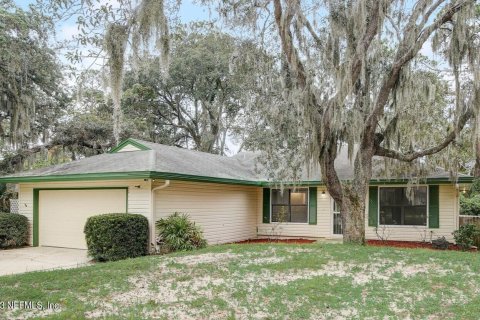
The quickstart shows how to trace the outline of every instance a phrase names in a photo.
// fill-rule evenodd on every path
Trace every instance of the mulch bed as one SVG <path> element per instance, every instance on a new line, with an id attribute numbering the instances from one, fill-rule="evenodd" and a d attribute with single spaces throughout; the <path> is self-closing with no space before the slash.
<path id="1" fill-rule="evenodd" d="M 367 240 L 367 245 L 374 246 L 382 246 L 402 248 L 423 248 L 435 250 L 440 250 L 432 248 L 432 244 L 428 242 L 424 242 L 402 241 L 398 241 L 388 240 L 384 241 L 380 240 Z M 458 246 L 454 244 L 449 245 L 449 246 L 448 250 L 461 251 L 462 249 Z M 469 251 L 476 252 L 477 252 L 477 248 L 473 248 Z"/>
<path id="2" fill-rule="evenodd" d="M 401 241 L 388 240 L 384 241 L 380 240 L 367 240 L 367 245 L 371 246 L 386 247 L 409 248 L 422 248 L 434 250 L 440 250 L 433 248 L 431 243 L 427 242 Z M 235 242 L 235 244 L 248 244 L 271 243 L 301 244 L 308 244 L 316 242 L 316 240 L 306 239 L 301 238 L 289 239 L 276 239 L 262 238 L 260 239 L 251 239 Z M 458 246 L 452 243 L 447 250 L 461 251 L 462 249 Z M 473 248 L 469 251 L 473 252 L 477 252 L 477 248 Z"/>
<path id="3" fill-rule="evenodd" d="M 308 244 L 316 242 L 316 240 L 305 239 L 301 238 L 291 239 L 273 239 L 263 238 L 261 239 L 252 239 L 235 242 L 235 244 L 242 244 L 263 243 L 279 243 L 298 244 Z"/>

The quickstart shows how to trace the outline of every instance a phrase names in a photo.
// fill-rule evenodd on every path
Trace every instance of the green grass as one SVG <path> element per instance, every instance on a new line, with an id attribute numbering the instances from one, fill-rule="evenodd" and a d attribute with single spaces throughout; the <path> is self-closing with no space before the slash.
<path id="1" fill-rule="evenodd" d="M 0 310 L 0 318 L 17 318 L 40 317 L 55 319 L 107 318 L 198 319 L 282 319 L 355 318 L 478 319 L 480 312 L 480 255 L 475 253 L 435 251 L 422 249 L 401 249 L 353 246 L 336 244 L 289 245 L 279 244 L 214 246 L 194 252 L 140 258 L 96 265 L 77 269 L 30 273 L 14 276 L 0 277 L 0 301 L 36 301 L 58 303 L 61 307 L 58 311 L 16 310 Z"/>

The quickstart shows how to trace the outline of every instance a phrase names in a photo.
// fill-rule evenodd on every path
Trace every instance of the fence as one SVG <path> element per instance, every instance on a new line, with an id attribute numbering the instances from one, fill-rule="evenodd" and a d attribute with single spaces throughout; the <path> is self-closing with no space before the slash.
<path id="1" fill-rule="evenodd" d="M 19 213 L 19 204 L 18 199 L 9 199 L 10 203 L 10 213 Z"/>
<path id="2" fill-rule="evenodd" d="M 480 226 L 480 216 L 462 215 L 460 215 L 459 218 L 459 226 L 465 225 L 468 224 L 475 224 L 479 226 Z"/>

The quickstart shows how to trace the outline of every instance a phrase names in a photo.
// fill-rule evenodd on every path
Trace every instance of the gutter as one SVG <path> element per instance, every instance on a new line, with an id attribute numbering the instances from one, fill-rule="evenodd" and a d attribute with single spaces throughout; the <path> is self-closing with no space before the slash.
<path id="1" fill-rule="evenodd" d="M 155 207 L 155 193 L 157 190 L 161 190 L 166 188 L 171 185 L 170 184 L 170 180 L 165 180 L 164 184 L 156 187 L 151 190 L 151 221 L 152 221 L 150 229 L 151 235 L 151 246 L 156 249 L 156 245 L 155 241 L 156 235 L 155 230 L 156 232 L 155 221 L 155 216 L 156 212 Z"/>
<path id="2" fill-rule="evenodd" d="M 0 177 L 0 183 L 21 183 L 44 182 L 73 181 L 106 180 L 135 179 L 153 179 L 176 180 L 226 184 L 241 185 L 263 187 L 270 187 L 277 183 L 273 182 L 258 180 L 247 180 L 224 178 L 204 176 L 175 173 L 160 172 L 152 171 L 137 171 L 135 172 L 119 172 L 97 173 L 74 174 L 66 175 L 32 176 L 12 176 Z M 463 176 L 453 180 L 446 178 L 430 178 L 422 179 L 421 183 L 432 184 L 472 183 L 474 177 L 468 176 Z M 408 182 L 408 179 L 371 179 L 369 185 L 399 184 L 404 184 Z M 318 180 L 315 181 L 284 182 L 283 185 L 326 185 L 323 181 Z"/>

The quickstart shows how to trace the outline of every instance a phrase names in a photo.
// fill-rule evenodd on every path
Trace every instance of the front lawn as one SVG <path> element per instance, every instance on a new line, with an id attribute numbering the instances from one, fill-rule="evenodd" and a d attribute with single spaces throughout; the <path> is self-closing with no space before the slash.
<path id="1" fill-rule="evenodd" d="M 48 303 L 59 303 L 60 309 L 30 310 L 0 310 L 0 316 L 10 319 L 42 316 L 50 318 L 115 318 L 216 319 L 279 319 L 382 318 L 477 319 L 480 313 L 480 253 L 447 252 L 419 249 L 396 249 L 383 247 L 362 247 L 337 244 L 312 244 L 300 245 L 278 244 L 213 246 L 196 252 L 146 257 L 91 266 L 78 269 L 31 273 L 22 275 L 0 277 L 0 302 L 17 301 L 40 301 L 44 307 Z"/>

